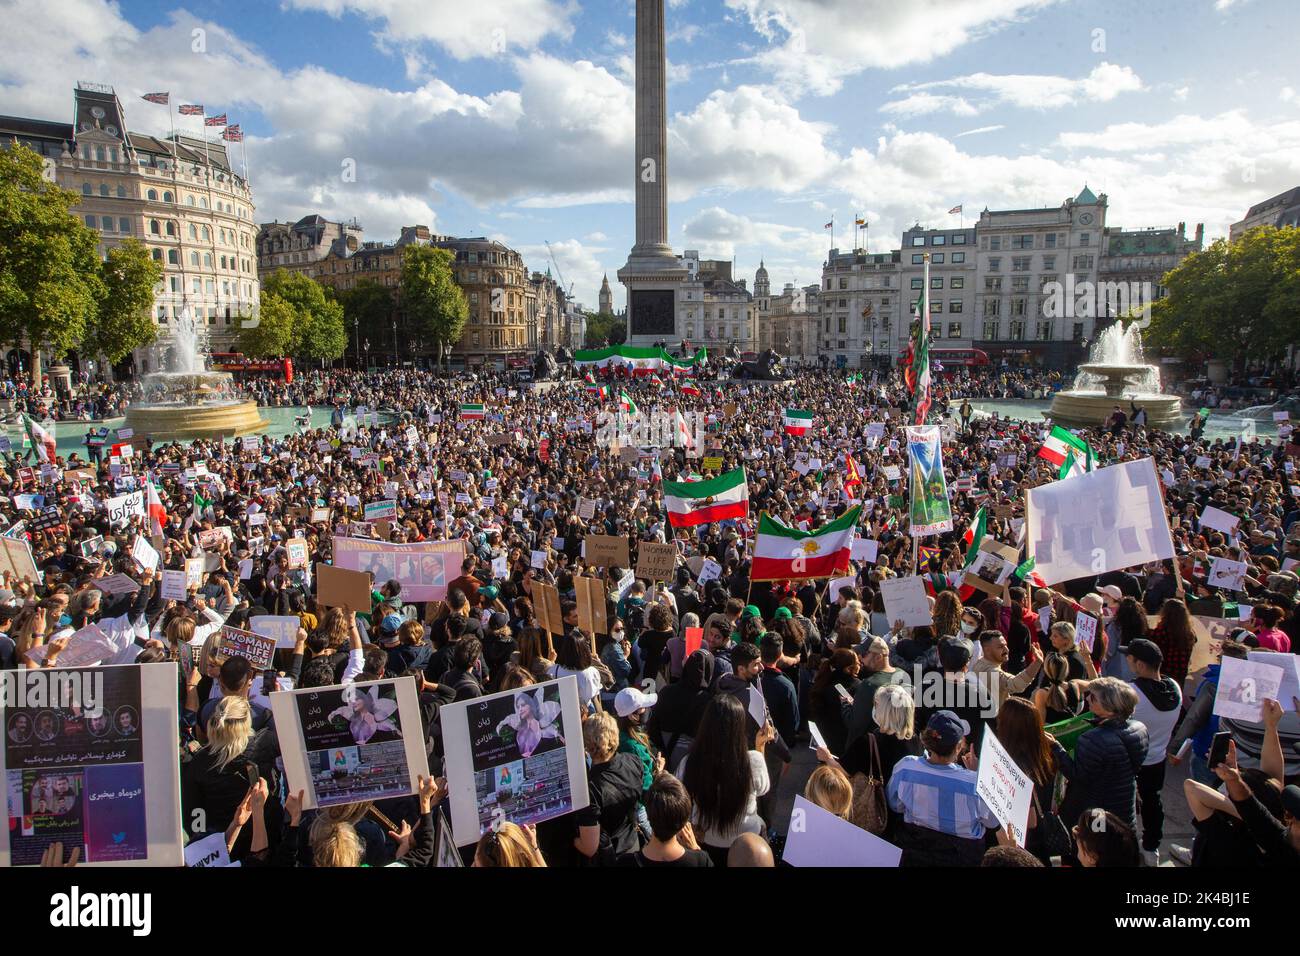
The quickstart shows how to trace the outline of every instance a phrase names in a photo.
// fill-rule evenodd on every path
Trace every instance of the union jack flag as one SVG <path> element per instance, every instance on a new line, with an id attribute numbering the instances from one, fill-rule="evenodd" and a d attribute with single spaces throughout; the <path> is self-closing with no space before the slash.
<path id="1" fill-rule="evenodd" d="M 178 106 L 178 113 L 181 115 L 203 115 L 204 111 L 203 105 L 199 104 L 183 104 Z"/>
<path id="2" fill-rule="evenodd" d="M 206 118 L 204 122 L 207 127 L 227 126 L 227 115 L 224 113 L 217 116 Z"/>
<path id="3" fill-rule="evenodd" d="M 142 99 L 149 102 L 160 105 L 167 105 L 169 102 L 169 92 L 162 92 L 160 93 L 148 93 L 143 95 Z"/>
<path id="4" fill-rule="evenodd" d="M 224 140 L 235 142 L 243 142 L 243 135 L 240 126 L 236 124 L 227 127 L 223 132 L 222 136 Z"/>

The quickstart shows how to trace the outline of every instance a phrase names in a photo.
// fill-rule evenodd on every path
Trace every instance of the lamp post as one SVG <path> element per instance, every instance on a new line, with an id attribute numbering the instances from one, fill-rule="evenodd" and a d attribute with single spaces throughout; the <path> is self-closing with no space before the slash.
<path id="1" fill-rule="evenodd" d="M 397 366 L 399 363 L 397 337 L 397 322 L 395 316 L 392 321 L 393 341 L 393 365 Z"/>

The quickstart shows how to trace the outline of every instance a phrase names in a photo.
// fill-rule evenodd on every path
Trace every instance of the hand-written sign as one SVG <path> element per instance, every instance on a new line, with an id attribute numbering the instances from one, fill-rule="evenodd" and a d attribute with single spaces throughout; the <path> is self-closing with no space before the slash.
<path id="1" fill-rule="evenodd" d="M 630 555 L 627 539 L 619 536 L 591 535 L 585 538 L 586 551 L 585 555 L 587 562 L 595 566 L 627 568 L 630 564 Z"/>
<path id="2" fill-rule="evenodd" d="M 222 626 L 218 654 L 223 660 L 232 657 L 246 658 L 255 669 L 262 670 L 270 667 L 276 647 L 276 638 L 268 637 L 250 631 L 228 626 Z"/>
<path id="3" fill-rule="evenodd" d="M 672 580 L 676 564 L 677 548 L 673 543 L 647 542 L 639 542 L 638 547 L 638 558 L 636 568 L 636 576 L 651 581 L 665 581 Z"/>

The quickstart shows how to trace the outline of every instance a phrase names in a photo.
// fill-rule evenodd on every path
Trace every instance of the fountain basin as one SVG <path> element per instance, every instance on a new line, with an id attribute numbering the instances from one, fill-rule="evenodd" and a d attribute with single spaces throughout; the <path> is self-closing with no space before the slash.
<path id="1" fill-rule="evenodd" d="M 126 410 L 125 425 L 140 434 L 162 442 L 222 436 L 232 438 L 264 430 L 269 424 L 261 415 L 256 402 L 235 397 L 232 376 L 225 372 L 152 373 L 144 378 L 145 400 L 133 404 Z"/>
<path id="2" fill-rule="evenodd" d="M 1143 361 L 1139 330 L 1135 323 L 1126 328 L 1118 323 L 1102 332 L 1092 350 L 1091 361 L 1080 365 L 1073 388 L 1056 393 L 1048 414 L 1053 421 L 1066 426 L 1079 427 L 1103 425 L 1117 406 L 1131 417 L 1133 404 L 1146 411 L 1148 427 L 1171 431 L 1182 424 L 1182 403 L 1179 397 L 1162 393 L 1158 368 Z"/>
<path id="3" fill-rule="evenodd" d="M 1131 417 L 1130 399 L 1147 413 L 1147 427 L 1173 431 L 1183 424 L 1181 400 L 1178 396 L 1158 394 L 1137 394 L 1117 398 L 1102 391 L 1080 391 L 1071 389 L 1057 393 L 1054 397 L 1048 414 L 1054 423 L 1069 427 L 1088 427 L 1104 425 L 1117 405 Z"/>

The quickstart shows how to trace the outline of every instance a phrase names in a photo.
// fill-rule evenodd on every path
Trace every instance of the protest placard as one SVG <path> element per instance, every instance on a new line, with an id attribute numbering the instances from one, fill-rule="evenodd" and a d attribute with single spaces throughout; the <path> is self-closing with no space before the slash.
<path id="1" fill-rule="evenodd" d="M 180 602 L 186 601 L 188 597 L 187 588 L 187 576 L 185 570 L 164 569 L 161 573 L 160 593 L 163 600 L 174 600 Z"/>
<path id="2" fill-rule="evenodd" d="M 607 602 L 604 585 L 599 579 L 588 577 L 575 577 L 574 582 L 579 626 L 587 635 L 608 634 L 607 613 Z"/>
<path id="3" fill-rule="evenodd" d="M 1024 847 L 1034 787 L 1034 782 L 1017 764 L 990 729 L 985 729 L 979 756 L 976 792 L 1019 846 Z"/>
<path id="4" fill-rule="evenodd" d="M 833 603 L 839 596 L 842 588 L 850 588 L 854 589 L 856 597 L 856 579 L 853 575 L 830 580 L 827 590 L 827 600 Z"/>
<path id="5" fill-rule="evenodd" d="M 309 563 L 308 542 L 302 538 L 292 538 L 285 542 L 285 547 L 288 560 L 288 568 L 293 569 L 306 569 Z"/>
<path id="6" fill-rule="evenodd" d="M 476 842 L 483 834 L 504 823 L 535 824 L 585 808 L 589 801 L 577 678 L 568 677 L 442 706 L 440 715 L 452 825 L 456 843 L 463 846 Z"/>
<path id="7" fill-rule="evenodd" d="M 553 585 L 546 584 L 536 580 L 532 583 L 535 597 L 534 610 L 539 623 L 544 630 L 553 635 L 562 635 L 567 629 L 564 624 L 560 610 L 559 594 L 557 588 Z"/>
<path id="8" fill-rule="evenodd" d="M 120 648 L 111 641 L 100 627 L 93 623 L 76 631 L 69 636 L 63 652 L 56 657 L 59 668 L 69 668 L 91 666 L 116 656 Z M 26 655 L 28 659 L 40 665 L 48 656 L 49 644 L 41 644 L 29 649 Z"/>
<path id="9" fill-rule="evenodd" d="M 225 832 L 217 832 L 184 846 L 184 856 L 185 866 L 189 868 L 222 868 L 231 866 Z"/>
<path id="10" fill-rule="evenodd" d="M 589 521 L 594 518 L 597 504 L 594 499 L 579 497 L 577 512 L 580 518 Z"/>
<path id="11" fill-rule="evenodd" d="M 1047 585 L 1174 558 L 1174 548 L 1153 460 L 1147 458 L 1105 467 L 1066 481 L 1051 482 L 1028 490 L 1026 497 L 1026 542 L 1036 561 L 1035 569 Z"/>
<path id="12" fill-rule="evenodd" d="M 636 569 L 636 576 L 651 581 L 672 581 L 676 565 L 677 549 L 673 543 L 653 542 L 638 542 L 638 553 Z"/>
<path id="13" fill-rule="evenodd" d="M 1216 691 L 1212 713 L 1217 716 L 1258 724 L 1262 719 L 1262 704 L 1265 699 L 1277 699 L 1284 677 L 1284 668 L 1255 660 L 1233 658 L 1225 655 L 1222 659 L 1219 680 Z"/>
<path id="14" fill-rule="evenodd" d="M 588 563 L 598 567 L 611 568 L 611 567 L 626 568 L 630 567 L 629 545 L 626 537 L 606 535 L 589 535 L 583 540 L 586 548 L 585 556 Z"/>
<path id="15" fill-rule="evenodd" d="M 991 538 L 985 538 L 981 543 L 974 560 L 965 573 L 962 583 L 992 595 L 1000 595 L 1018 564 L 1019 551 L 1015 548 L 1001 543 Z"/>
<path id="16" fill-rule="evenodd" d="M 300 689 L 271 694 L 271 706 L 290 793 L 305 791 L 303 806 L 307 809 L 411 795 L 418 790 L 418 778 L 430 776 L 419 705 L 413 678 L 405 677 L 355 684 Z"/>
<path id="17" fill-rule="evenodd" d="M 114 596 L 134 593 L 140 590 L 140 584 L 123 572 L 93 579 L 92 584 L 101 591 Z"/>
<path id="18" fill-rule="evenodd" d="M 372 502 L 367 502 L 364 506 L 364 520 L 369 521 L 384 519 L 396 519 L 397 502 L 391 499 Z"/>
<path id="19" fill-rule="evenodd" d="M 142 570 L 154 570 L 158 567 L 160 560 L 159 552 L 155 549 L 144 535 L 137 535 L 131 549 L 131 557 Z"/>
<path id="20" fill-rule="evenodd" d="M 1243 561 L 1237 561 L 1223 557 L 1215 557 L 1212 562 L 1207 581 L 1209 587 L 1241 592 L 1245 592 L 1245 581 L 1248 571 L 1248 564 Z"/>
<path id="21" fill-rule="evenodd" d="M 1228 535 L 1235 535 L 1240 522 L 1240 518 L 1213 506 L 1207 506 L 1201 515 L 1200 522 L 1201 527 L 1220 531 Z"/>
<path id="22" fill-rule="evenodd" d="M 783 861 L 794 867 L 858 867 L 889 868 L 899 866 L 902 854 L 900 848 L 820 807 L 801 795 L 796 795 L 783 856 Z"/>
<path id="23" fill-rule="evenodd" d="M 401 581 L 403 600 L 419 602 L 445 599 L 448 584 L 458 576 L 465 556 L 465 542 L 461 540 L 393 543 L 362 538 L 336 536 L 333 540 L 334 565 L 339 568 L 373 573 L 375 586 L 379 587 L 391 580 Z"/>
<path id="24" fill-rule="evenodd" d="M 185 559 L 185 564 L 186 584 L 187 588 L 196 588 L 202 585 L 203 574 L 205 573 L 206 563 L 205 559 L 201 557 Z"/>
<path id="25" fill-rule="evenodd" d="M 314 566 L 319 604 L 328 607 L 340 607 L 362 613 L 369 613 L 371 609 L 371 576 L 367 573 L 326 564 L 318 563 Z"/>
<path id="26" fill-rule="evenodd" d="M 1098 618 L 1086 612 L 1079 611 L 1074 622 L 1077 642 L 1091 652 L 1093 648 L 1099 623 Z"/>
<path id="27" fill-rule="evenodd" d="M 719 578 L 721 574 L 722 568 L 721 564 L 710 558 L 706 558 L 701 562 L 697 577 L 698 583 L 704 584 Z"/>
<path id="28" fill-rule="evenodd" d="M 1248 652 L 1248 661 L 1277 667 L 1282 670 L 1281 682 L 1274 699 L 1278 700 L 1284 711 L 1292 712 L 1296 711 L 1296 699 L 1300 697 L 1300 656 L 1289 652 L 1274 652 L 1252 648 Z"/>
<path id="29" fill-rule="evenodd" d="M 249 627 L 255 634 L 274 640 L 276 649 L 294 648 L 297 641 L 298 631 L 301 626 L 301 619 L 295 615 L 257 615 L 249 618 Z"/>
<path id="30" fill-rule="evenodd" d="M 885 605 L 887 618 L 891 623 L 900 620 L 908 627 L 929 626 L 933 621 L 923 582 L 920 577 L 911 577 L 883 579 L 880 583 L 880 592 Z"/>
<path id="31" fill-rule="evenodd" d="M 146 516 L 145 493 L 143 489 L 108 499 L 104 503 L 110 525 L 128 521 L 133 516 L 138 516 L 142 518 Z"/>
<path id="32" fill-rule="evenodd" d="M 532 550 L 530 553 L 530 567 L 540 570 L 545 569 L 548 558 L 548 552 L 544 550 Z"/>
<path id="33" fill-rule="evenodd" d="M 688 658 L 695 651 L 701 649 L 703 641 L 703 627 L 686 627 L 683 634 L 685 647 L 683 659 Z"/>
<path id="34" fill-rule="evenodd" d="M 51 841 L 62 842 L 65 855 L 80 850 L 80 866 L 180 866 L 184 864 L 179 775 L 176 747 L 178 664 L 170 663 L 59 669 L 63 698 L 51 706 L 46 669 L 0 672 L 0 694 L 5 734 L 0 752 L 0 780 L 5 780 L 9 803 L 9 826 L 0 827 L 0 866 L 38 866 Z"/>
<path id="35" fill-rule="evenodd" d="M 276 647 L 275 638 L 269 638 L 251 631 L 229 626 L 222 626 L 216 655 L 221 661 L 233 657 L 241 657 L 249 661 L 252 666 L 259 671 L 270 667 Z"/>
<path id="36" fill-rule="evenodd" d="M 878 541 L 872 539 L 854 538 L 851 545 L 851 560 L 874 564 L 878 559 Z"/>

